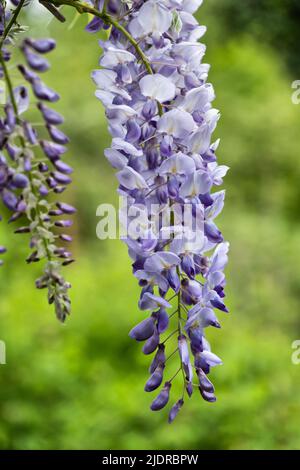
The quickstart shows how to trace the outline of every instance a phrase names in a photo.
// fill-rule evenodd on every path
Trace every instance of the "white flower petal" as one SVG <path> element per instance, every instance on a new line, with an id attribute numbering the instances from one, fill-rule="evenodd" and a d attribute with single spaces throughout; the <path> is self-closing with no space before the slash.
<path id="1" fill-rule="evenodd" d="M 200 154 L 204 154 L 208 149 L 210 144 L 211 136 L 211 132 L 208 126 L 204 125 L 195 132 L 194 133 L 191 137 L 189 141 L 189 150 L 193 153 Z"/>
<path id="2" fill-rule="evenodd" d="M 190 157 L 180 152 L 177 154 L 170 157 L 163 161 L 159 169 L 159 175 L 170 174 L 183 174 L 187 175 L 193 173 L 195 170 L 195 164 L 194 160 Z"/>
<path id="3" fill-rule="evenodd" d="M 195 130 L 196 126 L 195 122 L 190 114 L 182 110 L 174 109 L 164 114 L 159 120 L 157 126 L 158 131 L 165 133 L 176 138 L 185 138 Z"/>
<path id="4" fill-rule="evenodd" d="M 140 8 L 137 20 L 141 27 L 144 35 L 151 33 L 158 33 L 162 34 L 166 32 L 170 27 L 172 23 L 172 15 L 170 11 L 166 8 L 157 0 L 149 0 Z"/>
<path id="5" fill-rule="evenodd" d="M 136 61 L 136 57 L 131 53 L 126 50 L 109 47 L 104 53 L 104 54 L 100 61 L 100 65 L 104 67 L 111 68 L 115 67 L 120 64 L 124 64 Z"/>
<path id="6" fill-rule="evenodd" d="M 216 355 L 213 353 L 209 351 L 203 351 L 201 354 L 202 358 L 212 367 L 223 364 L 222 363 L 222 360 Z"/>
<path id="7" fill-rule="evenodd" d="M 116 174 L 117 177 L 120 184 L 126 188 L 131 190 L 136 189 L 143 189 L 148 188 L 148 186 L 146 182 L 142 176 L 140 174 L 130 167 L 127 167 L 122 170 Z"/>
<path id="8" fill-rule="evenodd" d="M 134 109 L 129 106 L 125 105 L 111 105 L 107 107 L 106 114 L 109 120 L 114 120 L 121 124 L 125 124 L 128 120 L 137 114 L 137 113 Z"/>
<path id="9" fill-rule="evenodd" d="M 181 105 L 181 108 L 190 113 L 193 113 L 195 110 L 200 111 L 215 98 L 214 90 L 212 85 L 209 84 L 190 90 L 186 95 Z"/>
<path id="10" fill-rule="evenodd" d="M 173 100 L 174 96 L 175 98 L 176 90 L 175 85 L 167 78 L 160 74 L 154 74 L 152 75 L 147 75 L 142 78 L 139 83 L 142 94 L 147 97 L 157 100 L 162 103 Z"/>
<path id="11" fill-rule="evenodd" d="M 29 107 L 29 94 L 27 88 L 23 86 L 15 87 L 13 91 L 18 111 L 19 115 L 26 111 Z"/>
<path id="12" fill-rule="evenodd" d="M 133 156 L 141 156 L 144 154 L 143 153 L 141 149 L 137 149 L 131 144 L 127 142 L 120 138 L 117 137 L 112 140 L 112 148 L 125 151 L 128 155 Z"/>
<path id="13" fill-rule="evenodd" d="M 113 168 L 120 169 L 122 169 L 127 166 L 128 160 L 125 155 L 124 155 L 116 149 L 109 148 L 104 150 L 104 154 L 108 161 L 109 161 Z"/>

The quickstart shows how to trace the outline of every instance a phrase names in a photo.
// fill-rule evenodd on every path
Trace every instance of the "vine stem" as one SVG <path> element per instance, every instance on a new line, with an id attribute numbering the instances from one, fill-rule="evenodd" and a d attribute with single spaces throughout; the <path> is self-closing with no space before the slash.
<path id="1" fill-rule="evenodd" d="M 3 44 L 9 33 L 11 29 L 16 22 L 20 12 L 25 2 L 25 0 L 20 0 L 19 4 L 18 5 L 14 11 L 14 13 L 12 17 L 7 25 L 5 29 L 2 37 L 0 41 L 0 49 L 2 49 Z"/>
<path id="2" fill-rule="evenodd" d="M 2 55 L 2 51 L 0 49 L 0 64 L 3 71 L 4 77 L 8 90 L 10 98 L 16 117 L 18 117 L 17 114 L 17 106 L 15 98 L 13 91 L 13 87 L 12 84 L 7 67 Z"/>
<path id="3" fill-rule="evenodd" d="M 169 381 L 170 383 L 175 379 L 179 372 L 180 372 L 181 368 L 180 367 L 177 371 Z"/>
<path id="4" fill-rule="evenodd" d="M 179 290 L 178 295 L 178 327 L 179 335 L 182 335 L 182 327 L 181 323 L 182 319 L 181 310 L 182 303 L 181 302 L 181 290 Z M 185 389 L 186 382 L 186 378 L 183 364 L 180 356 L 180 368 L 182 372 L 183 380 L 183 384 L 182 399 L 184 399 Z M 177 275 L 180 276 L 180 270 L 178 265 L 177 268 Z"/>
<path id="5" fill-rule="evenodd" d="M 178 347 L 167 357 L 165 362 L 167 362 L 172 356 L 173 358 L 173 355 L 177 353 L 178 349 Z"/>
<path id="6" fill-rule="evenodd" d="M 180 336 L 182 334 L 181 321 L 182 317 L 181 316 L 181 293 L 180 288 L 177 296 L 178 302 L 177 310 L 178 312 L 178 328 Z M 180 275 L 179 268 L 177 265 L 177 272 L 178 276 Z"/>
<path id="7" fill-rule="evenodd" d="M 172 333 L 171 332 L 168 336 L 161 344 L 164 344 L 172 337 L 178 332 L 178 329 L 174 330 Z"/>
<path id="8" fill-rule="evenodd" d="M 75 0 L 47 0 L 47 3 L 50 3 L 56 6 L 60 6 L 65 5 L 70 6 L 74 8 L 81 14 L 85 13 L 89 13 L 103 20 L 104 23 L 114 26 L 117 29 L 125 36 L 135 49 L 149 74 L 153 74 L 152 68 L 146 56 L 140 47 L 137 42 L 123 26 L 116 20 L 110 16 L 105 12 L 101 12 L 95 8 L 87 5 L 79 1 Z"/>

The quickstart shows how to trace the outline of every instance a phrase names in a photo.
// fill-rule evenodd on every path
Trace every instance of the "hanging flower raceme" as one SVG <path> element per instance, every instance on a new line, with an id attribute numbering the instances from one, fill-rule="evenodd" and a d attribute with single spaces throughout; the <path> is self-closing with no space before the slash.
<path id="1" fill-rule="evenodd" d="M 38 112 L 43 121 L 38 133 L 36 126 L 30 123 L 25 116 L 30 104 L 30 90 L 23 84 L 14 87 L 6 64 L 10 57 L 8 50 L 11 38 L 7 37 L 2 42 L 1 55 L 0 74 L 6 86 L 5 95 L 4 116 L 0 118 L 0 193 L 3 203 L 11 212 L 10 223 L 22 217 L 26 222 L 14 231 L 20 234 L 29 233 L 31 253 L 27 259 L 28 263 L 46 260 L 45 272 L 36 282 L 37 288 L 48 288 L 48 302 L 54 304 L 57 317 L 63 322 L 70 311 L 70 300 L 68 295 L 69 283 L 65 281 L 61 273 L 61 267 L 71 263 L 73 259 L 71 254 L 64 244 L 72 240 L 70 236 L 59 231 L 72 225 L 69 215 L 75 212 L 74 207 L 64 202 L 55 202 L 51 194 L 61 194 L 71 181 L 70 175 L 73 169 L 60 158 L 67 150 L 68 137 L 58 127 L 63 121 L 63 117 L 48 105 L 59 100 L 59 95 L 45 85 L 40 75 L 48 70 L 50 66 L 45 55 L 55 48 L 55 42 L 51 39 L 37 39 L 27 38 L 22 42 L 21 49 L 24 59 L 24 63 L 17 65 L 22 77 L 29 85 L 37 101 Z M 0 253 L 5 252 L 4 248 L 0 246 Z M 5 30 L 0 26 L 3 35 Z"/>
<path id="2" fill-rule="evenodd" d="M 120 194 L 127 200 L 127 217 L 130 223 L 138 212 L 143 217 L 137 234 L 130 231 L 125 239 L 133 262 L 133 272 L 142 289 L 139 304 L 141 310 L 150 313 L 129 334 L 134 339 L 143 343 L 143 354 L 155 354 L 150 367 L 150 376 L 145 386 L 146 392 L 152 392 L 163 384 L 161 391 L 152 403 L 151 409 L 155 411 L 164 408 L 168 403 L 173 382 L 178 373 L 183 372 L 183 393 L 171 408 L 168 421 L 172 422 L 183 405 L 185 392 L 190 397 L 194 387 L 198 388 L 205 401 L 215 402 L 214 387 L 207 376 L 211 368 L 222 362 L 211 350 L 204 331 L 209 326 L 221 328 L 214 311 L 228 312 L 224 302 L 225 277 L 223 273 L 227 260 L 228 245 L 215 223 L 215 219 L 223 208 L 225 192 L 213 190 L 221 185 L 228 168 L 217 164 L 216 150 L 219 142 L 211 142 L 219 117 L 219 112 L 211 106 L 215 96 L 212 85 L 207 82 L 209 66 L 202 62 L 206 48 L 200 41 L 207 28 L 200 26 L 193 15 L 203 0 L 186 1 L 182 0 L 140 0 L 128 2 L 108 1 L 104 12 L 104 2 L 95 2 L 100 13 L 87 26 L 88 32 L 96 32 L 112 24 L 109 40 L 100 44 L 103 50 L 100 62 L 101 68 L 93 72 L 92 77 L 97 87 L 96 97 L 104 104 L 113 146 L 104 153 L 117 172 Z M 178 354 L 179 367 L 172 377 L 165 377 L 169 358 Z M 182 215 L 189 214 L 188 225 Z"/>

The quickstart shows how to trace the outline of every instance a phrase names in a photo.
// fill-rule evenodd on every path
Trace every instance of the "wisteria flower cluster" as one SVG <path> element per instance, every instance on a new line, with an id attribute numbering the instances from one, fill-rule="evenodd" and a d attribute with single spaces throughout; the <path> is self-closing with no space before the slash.
<path id="1" fill-rule="evenodd" d="M 229 246 L 215 222 L 224 205 L 225 191 L 216 190 L 222 183 L 229 167 L 218 165 L 216 153 L 219 143 L 212 138 L 220 116 L 212 104 L 215 97 L 213 86 L 208 82 L 209 65 L 204 63 L 205 46 L 199 41 L 207 30 L 193 17 L 202 0 L 69 0 L 39 0 L 60 21 L 66 20 L 59 9 L 63 4 L 75 8 L 77 12 L 93 15 L 85 30 L 94 34 L 106 29 L 107 40 L 99 40 L 102 51 L 98 69 L 91 73 L 97 88 L 95 94 L 104 106 L 113 143 L 104 154 L 115 170 L 119 185 L 119 193 L 126 202 L 119 216 L 129 224 L 139 215 L 139 223 L 123 237 L 132 260 L 133 272 L 141 288 L 139 307 L 145 313 L 141 322 L 130 331 L 130 337 L 143 344 L 142 350 L 145 355 L 153 354 L 145 387 L 146 393 L 161 389 L 150 405 L 153 411 L 161 410 L 169 403 L 172 386 L 178 374 L 182 374 L 182 393 L 174 399 L 169 412 L 169 422 L 173 421 L 184 404 L 185 396 L 191 397 L 195 387 L 207 403 L 216 401 L 214 386 L 208 377 L 212 367 L 223 363 L 212 351 L 206 336 L 206 327 L 221 328 L 215 311 L 229 312 L 224 302 L 225 269 Z M 29 103 L 29 92 L 25 85 L 13 88 L 6 64 L 10 60 L 8 24 L 13 24 L 1 9 L 1 73 L 10 89 L 0 124 L 0 183 L 2 201 L 13 213 L 11 221 L 25 215 L 29 223 L 16 232 L 30 232 L 32 252 L 27 261 L 47 260 L 45 273 L 37 282 L 37 287 L 48 287 L 49 301 L 55 303 L 57 315 L 62 321 L 71 309 L 67 291 L 69 284 L 61 277 L 60 267 L 73 261 L 71 254 L 63 247 L 56 246 L 58 238 L 65 242 L 72 240 L 67 234 L 57 235 L 53 228 L 70 226 L 71 220 L 65 218 L 54 221 L 53 217 L 71 214 L 76 210 L 68 204 L 46 200 L 50 193 L 61 193 L 70 182 L 72 169 L 61 158 L 65 152 L 68 139 L 58 127 L 62 122 L 62 117 L 46 103 L 58 101 L 58 95 L 46 86 L 40 77 L 50 66 L 44 55 L 56 47 L 52 39 L 25 39 L 20 47 L 26 63 L 17 67 L 38 101 L 38 108 L 43 118 L 48 137 L 39 137 L 33 125 L 23 118 Z M 16 16 L 25 0 L 17 0 Z M 176 355 L 179 366 L 172 371 Z M 40 149 L 46 157 L 46 161 L 39 156 Z"/>
<path id="2" fill-rule="evenodd" d="M 73 261 L 71 253 L 57 241 L 70 242 L 72 237 L 64 233 L 60 234 L 55 230 L 71 226 L 72 221 L 61 216 L 72 214 L 76 211 L 71 205 L 53 199 L 52 194 L 61 194 L 71 181 L 72 168 L 60 159 L 67 149 L 68 138 L 57 126 L 63 123 L 63 117 L 47 104 L 59 101 L 59 95 L 54 91 L 45 85 L 40 75 L 48 70 L 50 66 L 45 56 L 55 48 L 55 41 L 51 39 L 39 39 L 25 38 L 20 47 L 25 61 L 17 65 L 22 81 L 29 84 L 14 86 L 9 71 L 9 62 L 11 58 L 11 45 L 10 26 L 14 26 L 12 13 L 1 2 L 0 53 L 0 75 L 5 87 L 1 90 L 4 100 L 3 115 L 0 119 L 0 192 L 2 201 L 12 214 L 9 223 L 21 219 L 26 221 L 14 231 L 19 234 L 29 233 L 31 254 L 27 258 L 28 263 L 46 260 L 45 272 L 36 282 L 37 288 L 48 288 L 48 302 L 54 304 L 57 317 L 63 322 L 70 311 L 70 300 L 68 295 L 69 283 L 65 281 L 61 273 L 61 267 Z M 39 130 L 26 119 L 26 112 L 30 106 L 30 88 L 41 118 Z M 4 247 L 0 247 L 0 254 L 6 251 Z M 22 3 L 16 2 L 20 9 Z"/>
<path id="3" fill-rule="evenodd" d="M 144 211 L 147 223 L 142 225 L 138 236 L 129 236 L 125 239 L 133 264 L 133 272 L 142 288 L 139 303 L 140 310 L 150 312 L 149 316 L 131 330 L 130 337 L 143 343 L 143 354 L 155 354 L 149 369 L 150 375 L 144 390 L 150 393 L 165 383 L 150 407 L 155 411 L 163 408 L 168 404 L 172 382 L 181 370 L 183 376 L 184 391 L 169 413 L 169 422 L 173 421 L 184 402 L 184 394 L 191 396 L 195 386 L 199 389 L 203 399 L 209 402 L 215 402 L 214 386 L 207 377 L 211 367 L 221 364 L 221 359 L 212 352 L 205 336 L 205 327 L 221 328 L 214 310 L 228 311 L 223 301 L 225 281 L 223 270 L 227 262 L 228 246 L 214 220 L 223 208 L 225 191 L 213 192 L 214 186 L 220 186 L 228 168 L 217 164 L 216 152 L 219 141 L 213 143 L 211 138 L 219 118 L 219 112 L 211 106 L 215 96 L 212 85 L 207 82 L 209 66 L 202 62 L 206 47 L 199 42 L 207 28 L 199 25 L 193 14 L 203 1 L 167 0 L 132 1 L 130 6 L 116 2 L 107 2 L 107 11 L 116 18 L 121 18 L 122 31 L 113 24 L 109 40 L 100 44 L 103 51 L 100 61 L 101 68 L 94 71 L 92 76 L 97 88 L 96 97 L 104 104 L 113 146 L 105 151 L 105 155 L 117 172 L 119 191 L 127 199 L 128 215 Z M 178 352 L 179 368 L 175 374 L 164 382 L 166 363 L 169 357 Z M 191 207 L 192 224 L 188 227 L 182 222 L 178 222 L 178 211 L 183 213 L 187 206 Z M 105 24 L 101 18 L 95 17 L 86 29 L 91 32 L 99 31 Z M 177 345 L 166 355 L 167 342 L 177 334 Z M 202 234 L 192 244 L 190 233 L 193 227 Z M 174 322 L 175 314 L 177 318 L 175 330 L 164 339 L 164 334 Z M 161 222 L 153 224 L 150 220 L 153 210 Z M 196 384 L 193 378 L 193 368 L 196 375 Z"/>

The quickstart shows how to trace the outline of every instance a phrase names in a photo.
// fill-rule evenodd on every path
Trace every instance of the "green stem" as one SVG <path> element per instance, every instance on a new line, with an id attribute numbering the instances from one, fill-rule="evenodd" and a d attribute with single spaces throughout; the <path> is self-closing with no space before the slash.
<path id="1" fill-rule="evenodd" d="M 181 320 L 182 322 L 181 308 L 182 304 L 181 303 L 181 290 L 179 290 L 178 295 L 178 327 L 179 335 L 182 335 L 182 329 Z M 184 369 L 183 364 L 180 357 L 180 367 L 182 372 L 183 380 L 183 384 L 182 399 L 184 399 L 185 389 L 186 382 L 186 378 Z M 180 275 L 180 270 L 178 266 L 177 267 L 177 273 L 179 277 Z"/>
<path id="2" fill-rule="evenodd" d="M 11 102 L 16 116 L 17 116 L 17 106 L 14 95 L 12 83 L 8 72 L 8 69 L 2 55 L 2 51 L 0 51 L 0 64 L 3 71 L 4 79 L 6 83 L 8 90 Z"/>
<path id="3" fill-rule="evenodd" d="M 114 26 L 117 29 L 123 34 L 132 45 L 135 49 L 140 58 L 149 74 L 153 74 L 152 69 L 147 57 L 144 53 L 140 47 L 137 42 L 123 26 L 119 24 L 117 20 L 116 20 L 110 16 L 105 12 L 101 12 L 95 8 L 89 6 L 79 1 L 75 0 L 47 0 L 47 2 L 57 6 L 65 5 L 70 6 L 74 8 L 81 14 L 85 13 L 89 13 L 103 20 L 106 24 Z"/>
<path id="4" fill-rule="evenodd" d="M 178 328 L 180 336 L 182 334 L 181 319 L 182 319 L 181 312 L 181 291 L 180 288 L 177 296 L 178 300 L 178 305 L 177 309 L 178 313 Z M 179 267 L 177 267 L 177 271 L 178 277 L 180 273 L 179 271 Z"/>
<path id="5" fill-rule="evenodd" d="M 16 8 L 12 17 L 7 25 L 5 29 L 2 37 L 0 41 L 0 49 L 2 48 L 3 44 L 9 33 L 11 29 L 16 22 L 19 14 L 24 4 L 25 0 L 20 0 L 20 2 Z"/>
<path id="6" fill-rule="evenodd" d="M 166 359 L 165 364 L 172 356 L 173 358 L 173 355 L 177 353 L 178 349 L 178 346 Z"/>
<path id="7" fill-rule="evenodd" d="M 181 368 L 180 367 L 177 371 L 169 381 L 170 383 L 175 379 L 179 372 L 180 372 Z"/>
<path id="8" fill-rule="evenodd" d="M 161 344 L 164 344 L 172 337 L 178 332 L 178 329 L 175 330 L 170 334 L 169 335 Z"/>
<path id="9" fill-rule="evenodd" d="M 177 310 L 176 310 L 171 314 L 169 315 L 169 319 L 171 319 L 177 312 Z M 177 294 L 176 293 L 176 295 L 177 295 Z"/>
<path id="10" fill-rule="evenodd" d="M 181 303 L 181 291 L 180 288 L 178 294 L 176 294 L 177 300 L 177 304 L 178 322 L 178 326 L 177 330 L 180 337 L 182 334 L 182 329 L 181 320 L 182 322 L 181 308 L 182 304 Z M 184 398 L 185 390 L 186 379 L 183 365 L 181 359 L 180 355 L 179 357 L 180 361 L 180 366 L 179 370 L 176 374 L 181 370 L 183 378 L 183 386 L 182 399 Z M 175 219 L 175 215 L 173 210 L 171 211 L 170 224 L 172 226 L 174 226 Z M 179 266 L 177 266 L 176 271 L 179 278 L 180 278 L 180 270 Z"/>

